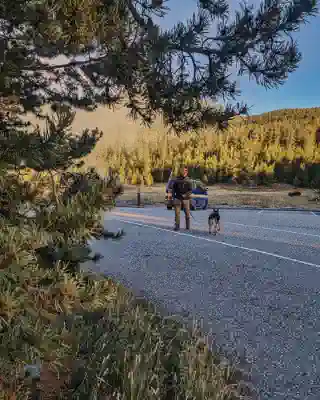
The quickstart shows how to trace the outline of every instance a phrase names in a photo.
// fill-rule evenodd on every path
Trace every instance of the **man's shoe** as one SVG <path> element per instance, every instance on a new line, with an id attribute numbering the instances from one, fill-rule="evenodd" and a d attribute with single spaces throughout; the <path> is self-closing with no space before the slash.
<path id="1" fill-rule="evenodd" d="M 179 226 L 175 226 L 174 229 L 174 231 L 179 231 L 180 230 Z"/>

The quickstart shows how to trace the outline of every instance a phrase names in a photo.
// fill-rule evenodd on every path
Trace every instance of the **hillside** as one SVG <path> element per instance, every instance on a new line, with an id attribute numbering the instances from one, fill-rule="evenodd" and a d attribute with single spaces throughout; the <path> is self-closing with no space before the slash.
<path id="1" fill-rule="evenodd" d="M 320 177 L 319 165 L 320 161 L 319 143 L 320 137 L 316 133 L 320 126 L 320 107 L 307 109 L 283 109 L 244 118 L 235 118 L 226 132 L 219 134 L 213 129 L 193 134 L 187 134 L 180 139 L 172 135 L 168 135 L 163 125 L 159 122 L 148 128 L 129 118 L 124 107 L 113 110 L 100 107 L 93 112 L 78 111 L 73 126 L 75 132 L 85 128 L 98 128 L 103 131 L 104 135 L 93 152 L 86 160 L 87 164 L 94 166 L 104 173 L 109 166 L 119 173 L 124 183 L 137 183 L 143 177 L 146 184 L 166 180 L 170 169 L 183 162 L 194 168 L 190 173 L 208 183 L 227 182 L 233 178 L 242 183 L 254 179 L 259 185 L 275 181 L 305 186 L 319 185 Z"/>
<path id="2" fill-rule="evenodd" d="M 279 121 L 283 120 L 287 118 L 298 120 L 308 120 L 320 117 L 320 107 L 315 107 L 313 108 L 304 108 L 282 109 L 276 110 L 269 112 L 264 113 L 250 117 L 250 120 L 265 122 L 266 121 L 274 121 L 278 120 Z"/>
<path id="3" fill-rule="evenodd" d="M 85 129 L 92 129 L 97 128 L 105 134 L 96 147 L 93 154 L 89 158 L 89 163 L 96 166 L 104 165 L 104 161 L 100 165 L 99 160 L 105 154 L 106 150 L 109 146 L 116 147 L 124 144 L 129 148 L 133 145 L 137 137 L 148 136 L 156 130 L 162 130 L 163 128 L 159 122 L 154 123 L 152 130 L 145 127 L 138 121 L 134 121 L 128 117 L 128 112 L 124 107 L 120 108 L 110 109 L 106 107 L 99 107 L 94 112 L 87 112 L 82 110 L 78 110 L 73 124 L 73 132 L 79 132 Z M 43 122 L 33 116 L 29 115 L 26 118 L 34 125 L 38 124 L 43 127 Z"/>
<path id="4" fill-rule="evenodd" d="M 138 130 L 132 131 L 132 135 L 136 141 L 134 145 L 110 146 L 103 138 L 100 149 L 100 161 L 118 172 L 125 183 L 138 183 L 143 177 L 145 185 L 166 180 L 171 169 L 182 163 L 189 165 L 191 174 L 196 178 L 200 178 L 209 184 L 228 182 L 233 179 L 241 183 L 247 183 L 253 180 L 258 184 L 268 184 L 274 182 L 280 182 L 305 187 L 318 187 L 320 183 L 320 139 L 319 135 L 320 119 L 320 108 L 310 109 L 285 109 L 246 118 L 238 118 L 233 121 L 227 131 L 218 134 L 214 129 L 192 134 L 187 134 L 180 139 L 171 135 L 167 135 L 165 129 L 153 128 L 148 130 L 144 130 L 144 134 L 137 136 Z M 91 157 L 91 162 L 96 159 L 96 151 Z M 126 136 L 129 142 L 131 132 L 127 132 Z"/>

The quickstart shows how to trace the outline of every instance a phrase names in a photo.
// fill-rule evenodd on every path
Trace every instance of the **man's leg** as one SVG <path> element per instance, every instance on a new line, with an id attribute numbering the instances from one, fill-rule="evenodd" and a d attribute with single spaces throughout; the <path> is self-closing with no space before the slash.
<path id="1" fill-rule="evenodd" d="M 185 212 L 186 229 L 189 230 L 190 228 L 190 215 L 191 217 L 190 210 L 190 200 L 184 200 L 183 202 L 184 214 Z"/>
<path id="2" fill-rule="evenodd" d="M 176 199 L 174 201 L 175 220 L 175 225 L 174 229 L 177 230 L 179 230 L 180 226 L 180 217 L 181 205 L 181 201 L 180 201 Z"/>

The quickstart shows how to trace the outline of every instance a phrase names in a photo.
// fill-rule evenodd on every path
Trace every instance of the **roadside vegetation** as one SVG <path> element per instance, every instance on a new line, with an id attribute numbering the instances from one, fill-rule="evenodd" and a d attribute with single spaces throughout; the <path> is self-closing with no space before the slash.
<path id="1" fill-rule="evenodd" d="M 216 352 L 212 353 L 206 343 L 196 332 L 192 333 L 173 319 L 161 317 L 148 303 L 138 300 L 123 287 L 106 278 L 80 274 L 72 276 L 62 269 L 46 271 L 37 267 L 8 268 L 1 275 L 0 285 L 1 299 L 1 316 L 0 399 L 58 399 L 150 399 L 237 399 L 251 398 L 254 394 L 248 379 L 236 363 L 231 364 Z"/>
<path id="2" fill-rule="evenodd" d="M 276 183 L 266 186 L 249 187 L 245 185 L 225 184 L 216 184 L 212 186 L 208 186 L 208 207 L 218 206 L 243 207 L 274 208 L 300 208 L 312 210 L 320 209 L 320 195 L 319 191 L 308 188 L 302 188 L 296 189 L 289 185 Z M 145 186 L 140 189 L 140 200 L 142 205 L 151 205 L 164 207 L 165 199 L 165 184 L 155 184 L 149 187 Z M 118 206 L 137 206 L 137 187 L 130 185 L 124 185 L 124 190 L 117 200 Z M 300 195 L 288 195 L 293 193 L 297 193 Z"/>
<path id="3" fill-rule="evenodd" d="M 289 4 L 267 2 L 257 12 L 244 6 L 234 20 L 228 20 L 228 6 L 224 1 L 200 0 L 197 12 L 190 21 L 163 32 L 154 21 L 165 16 L 166 10 L 161 0 L 144 1 L 50 0 L 28 1 L 0 0 L 1 35 L 0 118 L 0 399 L 7 399 L 120 399 L 182 399 L 238 400 L 253 397 L 242 373 L 232 361 L 222 362 L 215 350 L 211 351 L 174 321 L 156 315 L 152 306 L 137 300 L 118 284 L 103 277 L 85 275 L 81 270 L 84 262 L 101 260 L 101 255 L 91 253 L 91 240 L 121 240 L 123 232 L 108 232 L 103 225 L 101 215 L 112 207 L 123 188 L 111 169 L 107 177 L 102 178 L 95 169 L 89 169 L 83 164 L 103 135 L 97 128 L 73 132 L 71 128 L 77 109 L 93 110 L 98 106 L 125 105 L 134 117 L 150 125 L 158 115 L 176 135 L 210 126 L 223 130 L 235 116 L 247 114 L 245 105 L 233 104 L 237 92 L 228 72 L 232 64 L 238 65 L 240 74 L 247 73 L 267 87 L 277 87 L 298 67 L 300 56 L 295 42 L 290 40 L 290 32 L 296 31 L 305 20 L 317 12 L 313 0 Z M 221 19 L 214 43 L 207 36 L 213 20 Z M 25 120 L 28 112 L 43 122 L 42 126 L 33 126 Z M 230 99 L 230 104 L 218 108 L 214 103 L 223 98 Z M 200 56 L 206 59 L 201 66 L 195 61 Z M 195 69 L 190 72 L 190 59 Z"/>

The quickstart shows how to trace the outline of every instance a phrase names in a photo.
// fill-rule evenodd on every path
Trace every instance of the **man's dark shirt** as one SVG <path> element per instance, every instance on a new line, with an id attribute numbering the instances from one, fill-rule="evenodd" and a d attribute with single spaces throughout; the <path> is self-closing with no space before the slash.
<path id="1" fill-rule="evenodd" d="M 181 200 L 189 200 L 191 196 L 192 192 L 192 185 L 191 180 L 187 177 L 177 177 L 174 182 L 173 185 L 172 190 L 173 198 Z"/>

